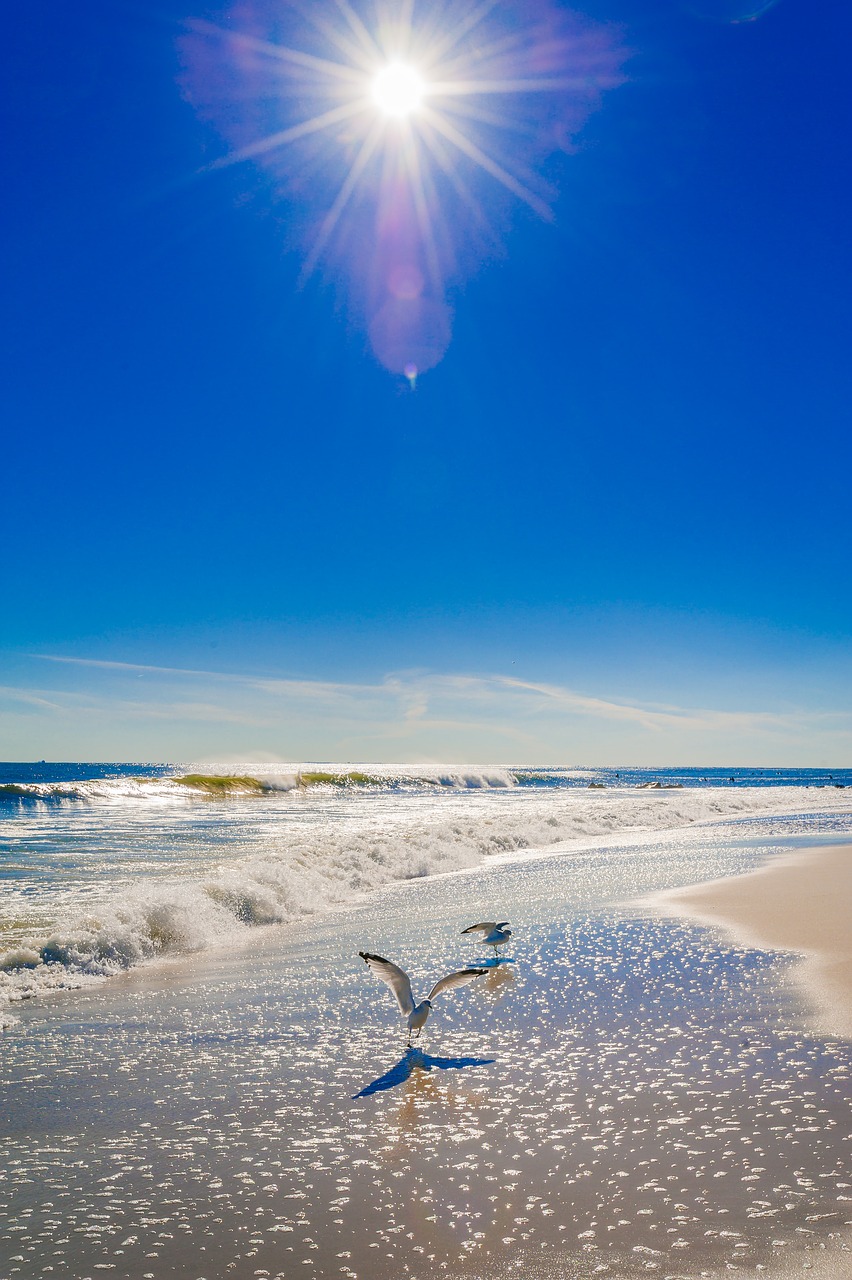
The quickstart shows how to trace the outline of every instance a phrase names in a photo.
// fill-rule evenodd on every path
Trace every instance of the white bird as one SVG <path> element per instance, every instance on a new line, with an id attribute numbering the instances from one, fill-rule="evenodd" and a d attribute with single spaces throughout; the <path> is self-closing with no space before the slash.
<path id="1" fill-rule="evenodd" d="M 407 1019 L 408 1033 L 408 1043 L 410 1047 L 412 1031 L 416 1031 L 419 1036 L 432 1008 L 432 1002 L 439 992 L 466 985 L 489 971 L 483 968 L 469 968 L 452 973 L 442 978 L 433 986 L 427 998 L 418 1004 L 414 1001 L 409 976 L 401 968 L 384 958 L 369 953 L 359 952 L 373 973 L 391 989 L 395 996 L 402 1014 Z"/>
<path id="2" fill-rule="evenodd" d="M 483 922 L 472 925 L 462 930 L 462 935 L 477 933 L 482 934 L 482 941 L 494 947 L 496 956 L 499 947 L 506 943 L 512 935 L 512 930 L 508 927 L 509 921 L 501 922 Z"/>

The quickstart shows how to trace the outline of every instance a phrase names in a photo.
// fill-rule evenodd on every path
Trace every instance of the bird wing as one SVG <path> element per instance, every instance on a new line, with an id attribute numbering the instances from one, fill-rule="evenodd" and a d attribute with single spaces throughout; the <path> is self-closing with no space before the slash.
<path id="1" fill-rule="evenodd" d="M 461 931 L 464 934 L 479 932 L 486 934 L 491 932 L 495 928 L 497 927 L 496 922 L 482 922 L 470 926 Z"/>
<path id="2" fill-rule="evenodd" d="M 448 975 L 438 981 L 427 996 L 427 1000 L 431 1001 L 443 991 L 466 985 L 490 970 L 483 968 L 468 968 Z"/>
<path id="3" fill-rule="evenodd" d="M 403 1016 L 408 1016 L 413 1010 L 415 1006 L 409 977 L 401 968 L 384 958 L 369 953 L 359 952 L 373 973 L 391 989 L 395 996 Z"/>

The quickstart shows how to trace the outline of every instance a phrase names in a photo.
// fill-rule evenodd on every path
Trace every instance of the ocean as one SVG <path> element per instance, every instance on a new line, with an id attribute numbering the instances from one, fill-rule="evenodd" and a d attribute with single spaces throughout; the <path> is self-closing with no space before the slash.
<path id="1" fill-rule="evenodd" d="M 659 907 L 659 891 L 751 870 L 796 847 L 852 842 L 852 777 L 842 771 L 389 768 L 375 765 L 51 765 L 5 766 L 0 814 L 3 932 L 0 1085 L 0 1276 L 15 1280 L 50 1274 L 84 1280 L 108 1270 L 115 1280 L 222 1280 L 249 1275 L 266 1280 L 423 1280 L 441 1273 L 471 1280 L 529 1280 L 754 1275 L 835 1280 L 850 1273 L 849 1132 L 852 1044 L 816 1025 L 814 1003 L 793 955 L 763 950 Z M 419 998 L 441 976 L 470 963 L 484 970 L 470 986 L 441 995 L 413 1054 L 395 1001 L 359 958 L 365 950 L 403 965 Z M 500 958 L 461 930 L 478 919 L 511 919 L 512 944 Z"/>
<path id="2" fill-rule="evenodd" d="M 739 824 L 783 814 L 786 832 L 852 830 L 852 771 L 836 769 L 440 767 L 404 767 L 370 764 L 96 764 L 0 763 L 0 1025 L 12 1025 L 21 1002 L 60 989 L 91 987 L 137 966 L 181 956 L 191 959 L 211 948 L 243 943 L 257 927 L 273 929 L 356 902 L 394 883 L 467 870 L 497 858 L 551 850 L 593 850 L 608 842 L 720 823 Z M 694 878 L 707 878 L 714 868 L 708 863 Z"/>

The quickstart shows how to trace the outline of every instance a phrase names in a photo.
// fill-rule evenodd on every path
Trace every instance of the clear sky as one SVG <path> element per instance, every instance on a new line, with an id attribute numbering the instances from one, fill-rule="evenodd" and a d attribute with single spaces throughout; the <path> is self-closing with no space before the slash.
<path id="1" fill-rule="evenodd" d="M 241 68 L 208 65 L 186 34 L 189 19 L 275 36 L 282 13 L 289 41 L 301 38 L 293 5 L 146 2 L 31 0 L 6 14 L 0 60 L 4 173 L 2 202 L 2 537 L 4 582 L 0 644 L 0 759 L 362 759 L 561 763 L 848 764 L 852 761 L 850 178 L 852 8 L 843 1 L 778 0 L 747 22 L 748 0 L 587 0 L 579 28 L 602 54 L 580 110 L 557 93 L 541 120 L 566 112 L 563 150 L 522 129 L 498 143 L 553 209 L 549 220 L 472 161 L 457 166 L 497 236 L 490 248 L 451 210 L 458 262 L 445 268 L 446 353 L 415 385 L 377 360 L 370 288 L 358 268 L 376 255 L 369 169 L 345 228 L 305 279 L 310 239 L 352 156 L 325 152 L 316 173 L 286 150 L 216 167 L 259 124 Z M 497 5 L 499 22 L 572 23 L 564 5 Z M 315 105 L 290 97 L 280 127 Z M 258 86 L 268 130 L 279 104 Z M 449 8 L 420 1 L 427 18 Z"/>

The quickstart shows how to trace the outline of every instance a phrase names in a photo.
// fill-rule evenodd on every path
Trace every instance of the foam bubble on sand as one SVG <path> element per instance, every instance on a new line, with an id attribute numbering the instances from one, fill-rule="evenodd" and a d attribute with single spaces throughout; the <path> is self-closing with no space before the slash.
<path id="1" fill-rule="evenodd" d="M 93 980 L 101 980 L 156 957 L 201 949 L 234 930 L 234 915 L 225 907 L 217 905 L 198 885 L 144 885 L 106 903 L 77 919 L 63 923 L 45 938 L 31 939 L 0 954 L 0 996 L 10 1003 L 58 989 L 75 989 Z"/>

